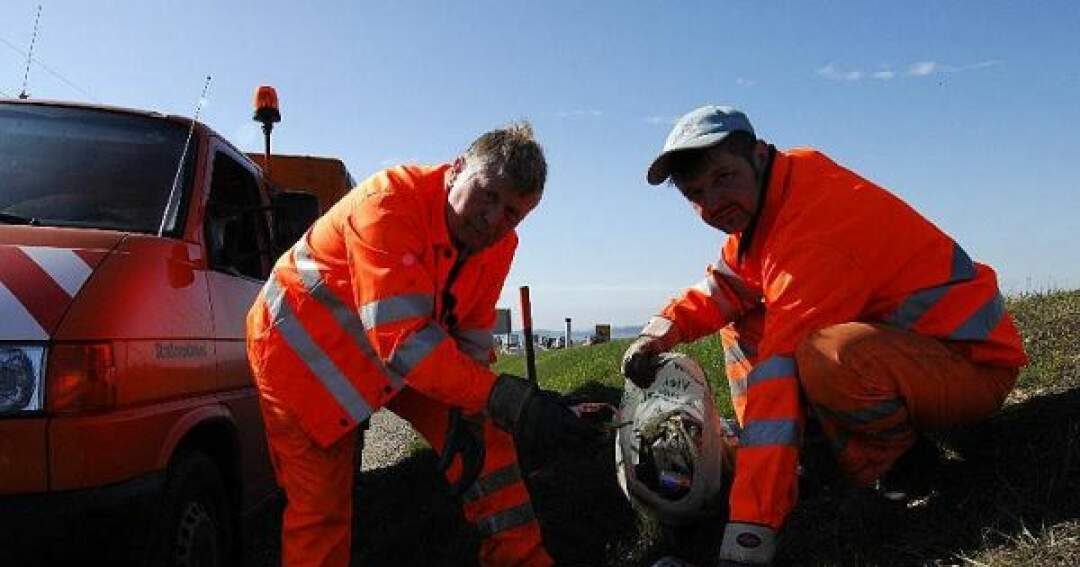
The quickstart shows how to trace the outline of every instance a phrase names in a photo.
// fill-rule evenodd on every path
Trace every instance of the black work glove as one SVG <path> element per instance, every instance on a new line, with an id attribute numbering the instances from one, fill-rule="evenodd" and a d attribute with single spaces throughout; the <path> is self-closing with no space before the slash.
<path id="1" fill-rule="evenodd" d="M 557 393 L 540 389 L 532 383 L 518 377 L 500 373 L 489 396 L 487 410 L 496 426 L 512 434 L 517 442 L 547 454 L 557 448 L 579 446 L 594 440 L 600 435 L 601 431 L 582 420 L 566 407 Z"/>
<path id="2" fill-rule="evenodd" d="M 448 429 L 442 450 L 436 463 L 436 469 L 445 475 L 453 463 L 455 456 L 459 456 L 462 464 L 460 476 L 457 481 L 450 484 L 450 493 L 455 496 L 461 496 L 475 483 L 484 465 L 486 454 L 486 450 L 483 438 L 483 424 L 463 415 L 460 408 L 454 407 L 449 410 Z"/>
<path id="3" fill-rule="evenodd" d="M 622 361 L 621 371 L 624 376 L 640 388 L 644 389 L 649 387 L 655 379 L 656 373 L 659 367 L 659 356 L 664 349 L 661 339 L 647 336 L 639 336 L 625 352 Z"/>

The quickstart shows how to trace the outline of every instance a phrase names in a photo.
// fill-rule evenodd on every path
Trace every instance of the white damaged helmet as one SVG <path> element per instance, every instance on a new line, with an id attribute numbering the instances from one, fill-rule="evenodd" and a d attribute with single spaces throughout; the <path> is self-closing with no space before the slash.
<path id="1" fill-rule="evenodd" d="M 693 359 L 679 353 L 663 353 L 660 357 L 656 378 L 649 388 L 642 389 L 627 380 L 619 410 L 615 455 L 618 481 L 633 505 L 662 524 L 675 526 L 688 524 L 720 514 L 725 510 L 726 489 L 730 482 L 737 439 L 731 426 L 719 417 L 705 373 Z"/>

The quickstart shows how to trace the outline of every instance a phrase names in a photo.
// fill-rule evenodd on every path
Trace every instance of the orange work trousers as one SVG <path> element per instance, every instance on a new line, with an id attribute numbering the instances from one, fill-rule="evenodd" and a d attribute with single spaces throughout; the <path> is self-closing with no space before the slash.
<path id="1" fill-rule="evenodd" d="M 917 431 L 932 431 L 982 421 L 1000 408 L 1016 381 L 1019 369 L 975 364 L 941 340 L 881 324 L 844 323 L 811 333 L 799 346 L 796 353 L 799 378 L 811 414 L 818 418 L 837 455 L 840 467 L 857 486 L 868 486 L 888 470 L 896 459 L 914 444 Z"/>
<path id="2" fill-rule="evenodd" d="M 261 406 L 277 479 L 287 496 L 282 529 L 282 564 L 286 566 L 348 566 L 350 559 L 353 478 L 356 440 L 355 434 L 347 435 L 328 447 L 317 446 L 302 430 L 297 419 L 269 389 L 261 390 Z M 485 463 L 477 481 L 463 496 L 463 507 L 466 518 L 475 525 L 482 538 L 479 561 L 482 567 L 512 566 L 545 567 L 553 564 L 543 545 L 540 529 L 532 510 L 529 494 L 521 478 L 512 437 L 485 419 L 482 425 L 486 456 Z M 389 409 L 412 424 L 437 452 L 442 450 L 449 421 L 449 407 L 406 387 L 389 403 Z M 460 458 L 455 460 L 446 476 L 451 483 L 457 479 L 461 470 Z"/>

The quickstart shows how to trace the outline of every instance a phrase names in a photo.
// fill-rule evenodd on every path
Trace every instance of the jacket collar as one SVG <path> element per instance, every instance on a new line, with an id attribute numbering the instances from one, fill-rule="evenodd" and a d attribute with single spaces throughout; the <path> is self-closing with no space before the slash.
<path id="1" fill-rule="evenodd" d="M 755 257 L 759 254 L 764 242 L 768 239 L 771 234 L 777 218 L 789 191 L 790 158 L 788 154 L 770 146 L 770 162 L 767 167 L 764 191 L 764 202 L 759 210 L 757 221 L 753 229 L 753 234 L 740 233 L 740 239 L 750 237 L 749 247 L 744 254 L 746 258 Z"/>
<path id="2" fill-rule="evenodd" d="M 432 214 L 431 225 L 433 227 L 432 240 L 434 247 L 454 249 L 446 219 L 448 204 L 449 183 L 452 164 L 447 163 L 435 166 L 431 181 L 432 185 L 431 192 L 436 201 L 431 210 Z"/>

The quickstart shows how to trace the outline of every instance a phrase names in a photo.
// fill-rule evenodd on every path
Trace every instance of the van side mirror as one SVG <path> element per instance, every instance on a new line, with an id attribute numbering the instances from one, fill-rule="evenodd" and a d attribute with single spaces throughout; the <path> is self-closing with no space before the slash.
<path id="1" fill-rule="evenodd" d="M 294 244 L 320 215 L 320 209 L 317 197 L 313 194 L 299 191 L 279 191 L 272 195 L 271 200 L 274 213 L 275 241 L 278 251 L 284 251 Z"/>

